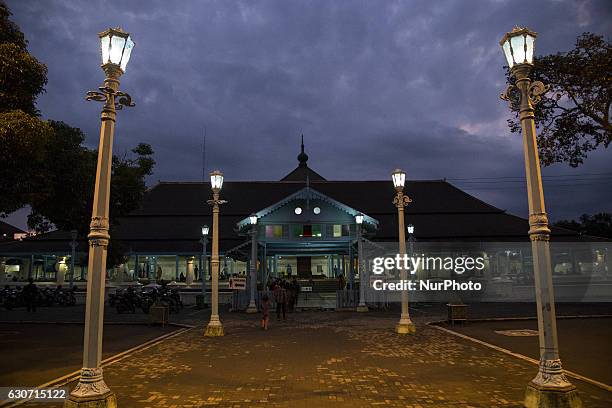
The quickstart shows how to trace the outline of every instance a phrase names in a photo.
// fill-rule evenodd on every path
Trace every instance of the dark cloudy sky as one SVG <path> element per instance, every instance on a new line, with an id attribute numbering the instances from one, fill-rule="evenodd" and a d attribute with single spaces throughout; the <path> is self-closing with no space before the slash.
<path id="1" fill-rule="evenodd" d="M 64 121 L 85 131 L 89 146 L 97 145 L 100 104 L 83 100 L 86 91 L 98 87 L 104 76 L 99 67 L 98 32 L 110 26 L 120 26 L 131 33 L 136 45 L 120 87 L 134 97 L 137 107 L 119 113 L 114 152 L 122 153 L 141 141 L 152 144 L 158 164 L 149 185 L 159 180 L 200 180 L 202 176 L 202 134 L 207 126 L 207 169 L 221 168 L 229 180 L 278 180 L 296 166 L 300 134 L 304 134 L 310 166 L 328 179 L 387 179 L 392 168 L 403 167 L 412 179 L 472 179 L 452 181 L 482 199 L 518 215 L 527 214 L 521 136 L 509 133 L 505 120 L 510 116 L 506 104 L 497 97 L 504 86 L 503 57 L 497 41 L 515 25 L 526 25 L 538 32 L 537 53 L 544 54 L 572 49 L 577 35 L 586 31 L 611 36 L 612 7 L 609 1 L 245 1 L 62 1 L 8 0 L 8 4 L 30 43 L 29 50 L 49 68 L 47 92 L 37 103 L 44 117 Z M 561 164 L 543 170 L 545 176 L 587 174 L 582 178 L 550 177 L 545 180 L 546 203 L 552 219 L 573 217 L 585 212 L 612 211 L 612 149 L 594 152 L 580 169 Z M 494 183 L 481 177 L 518 177 Z"/>

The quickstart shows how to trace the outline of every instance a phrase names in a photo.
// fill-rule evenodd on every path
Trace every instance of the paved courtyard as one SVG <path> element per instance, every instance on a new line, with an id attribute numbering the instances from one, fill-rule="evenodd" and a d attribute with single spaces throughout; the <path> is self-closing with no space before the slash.
<path id="1" fill-rule="evenodd" d="M 121 407 L 199 407 L 211 405 L 225 407 L 269 406 L 290 407 L 349 406 L 442 407 L 520 407 L 526 383 L 536 374 L 537 366 L 424 325 L 424 320 L 417 319 L 418 331 L 415 336 L 398 336 L 391 331 L 398 317 L 393 314 L 373 312 L 366 314 L 347 312 L 304 312 L 290 315 L 287 322 L 272 321 L 270 331 L 264 332 L 257 327 L 257 317 L 244 314 L 222 314 L 227 336 L 220 338 L 204 338 L 201 325 L 109 366 L 105 368 L 105 380 L 116 393 Z M 572 380 L 580 391 L 586 407 L 611 407 L 612 393 L 577 380 Z M 57 404 L 30 403 L 23 406 L 42 407 L 62 406 Z"/>

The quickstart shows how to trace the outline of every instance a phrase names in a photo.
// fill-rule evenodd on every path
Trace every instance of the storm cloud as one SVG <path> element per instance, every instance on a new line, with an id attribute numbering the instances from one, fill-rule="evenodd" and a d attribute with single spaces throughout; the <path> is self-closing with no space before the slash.
<path id="1" fill-rule="evenodd" d="M 221 168 L 229 180 L 278 180 L 296 166 L 300 134 L 304 134 L 310 167 L 329 179 L 387 179 L 392 168 L 402 167 L 412 179 L 447 179 L 476 196 L 520 216 L 527 214 L 521 139 L 508 131 L 509 110 L 498 95 L 504 86 L 503 56 L 497 41 L 515 25 L 525 25 L 538 32 L 537 53 L 544 54 L 570 50 L 579 34 L 586 31 L 607 35 L 611 34 L 612 8 L 607 1 L 309 1 L 60 1 L 8 0 L 8 4 L 29 42 L 29 51 L 49 67 L 49 84 L 37 104 L 44 117 L 64 121 L 86 132 L 88 146 L 97 146 L 100 105 L 84 101 L 85 92 L 102 84 L 97 33 L 110 26 L 120 26 L 131 33 L 136 45 L 120 87 L 134 97 L 137 107 L 119 112 L 114 152 L 121 153 L 140 142 L 151 143 L 156 153 L 157 166 L 149 184 L 162 180 L 202 180 L 202 137 L 207 127 L 206 169 Z M 612 151 L 601 150 L 593 153 L 578 170 L 563 164 L 544 169 L 544 175 L 591 174 L 585 182 L 561 182 L 564 178 L 547 178 L 544 186 L 551 219 L 574 217 L 584 212 L 612 211 Z M 513 182 L 473 183 L 475 177 L 518 177 Z"/>

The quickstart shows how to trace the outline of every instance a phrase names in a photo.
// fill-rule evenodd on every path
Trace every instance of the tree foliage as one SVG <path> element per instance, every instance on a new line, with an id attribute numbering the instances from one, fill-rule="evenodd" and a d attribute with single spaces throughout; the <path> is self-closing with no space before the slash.
<path id="1" fill-rule="evenodd" d="M 81 131 L 60 122 L 51 122 L 54 129 L 52 147 L 49 151 L 49 157 L 55 158 L 46 163 L 44 171 L 51 176 L 41 182 L 36 195 L 31 201 L 32 211 L 28 218 L 28 225 L 37 231 L 45 232 L 55 228 L 66 230 L 76 229 L 82 237 L 87 235 L 92 213 L 94 188 L 97 159 L 97 151 L 80 146 L 84 137 Z M 109 211 L 111 234 L 107 263 L 109 267 L 123 262 L 125 246 L 114 237 L 113 230 L 119 225 L 120 219 L 139 207 L 146 192 L 145 178 L 151 174 L 155 163 L 152 157 L 153 151 L 150 145 L 140 144 L 124 157 L 113 156 L 110 205 Z"/>
<path id="2" fill-rule="evenodd" d="M 561 220 L 553 224 L 556 226 L 561 227 L 577 231 L 583 234 L 598 237 L 612 238 L 612 214 L 603 212 L 592 215 L 584 214 L 580 216 L 578 221 L 574 220 Z"/>
<path id="3" fill-rule="evenodd" d="M 601 36 L 585 33 L 577 38 L 575 49 L 568 52 L 542 56 L 534 58 L 533 79 L 541 81 L 550 86 L 548 93 L 543 96 L 542 100 L 535 108 L 535 118 L 538 131 L 538 144 L 541 162 L 545 165 L 562 162 L 566 162 L 573 167 L 580 165 L 587 156 L 587 153 L 601 146 L 607 148 L 612 140 L 612 126 L 610 122 L 610 106 L 612 99 L 612 45 Z M 521 132 L 517 106 L 513 106 L 516 116 L 508 121 L 511 131 L 517 133 Z"/>
<path id="4" fill-rule="evenodd" d="M 26 40 L 19 27 L 8 18 L 12 15 L 4 3 L 0 1 L 0 217 L 30 204 L 32 210 L 28 220 L 29 226 L 39 232 L 46 232 L 56 228 L 63 230 L 78 229 L 80 237 L 87 236 L 92 212 L 95 177 L 97 162 L 97 151 L 83 147 L 85 137 L 81 130 L 60 121 L 41 121 L 36 105 L 36 98 L 42 93 L 47 82 L 47 68 L 28 53 Z M 113 229 L 117 227 L 119 218 L 138 208 L 146 191 L 146 177 L 151 175 L 155 163 L 152 158 L 153 150 L 149 144 L 139 144 L 128 154 L 121 157 L 113 156 L 111 185 L 110 212 L 111 239 L 107 263 L 109 267 L 122 262 L 125 251 L 125 245 L 113 237 Z"/>
<path id="5" fill-rule="evenodd" d="M 11 14 L 4 3 L 0 2 L 0 112 L 16 110 L 21 110 L 31 115 L 39 115 L 35 103 L 36 97 L 43 92 L 47 81 L 47 67 L 29 54 L 26 47 L 27 43 L 23 34 L 15 24 L 8 19 Z"/>
<path id="6" fill-rule="evenodd" d="M 27 114 L 20 110 L 0 113 L 0 215 L 3 216 L 20 208 L 29 203 L 33 192 L 38 184 L 38 180 L 46 175 L 40 171 L 45 162 L 46 152 L 53 133 L 52 127 L 46 122 Z"/>

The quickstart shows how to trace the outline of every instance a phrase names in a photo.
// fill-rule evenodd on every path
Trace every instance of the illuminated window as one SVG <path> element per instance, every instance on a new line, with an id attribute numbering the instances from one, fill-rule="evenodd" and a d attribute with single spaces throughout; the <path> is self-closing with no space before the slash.
<path id="1" fill-rule="evenodd" d="M 347 225 L 343 225 L 335 224 L 337 225 L 333 225 L 333 237 L 342 237 L 349 236 L 349 226 Z"/>
<path id="2" fill-rule="evenodd" d="M 283 234 L 283 230 L 282 225 L 266 225 L 265 228 L 265 233 L 267 238 L 282 238 Z"/>
<path id="3" fill-rule="evenodd" d="M 322 229 L 320 224 L 306 224 L 302 225 L 295 225 L 293 228 L 293 233 L 294 237 L 300 237 L 313 238 L 322 237 Z"/>

